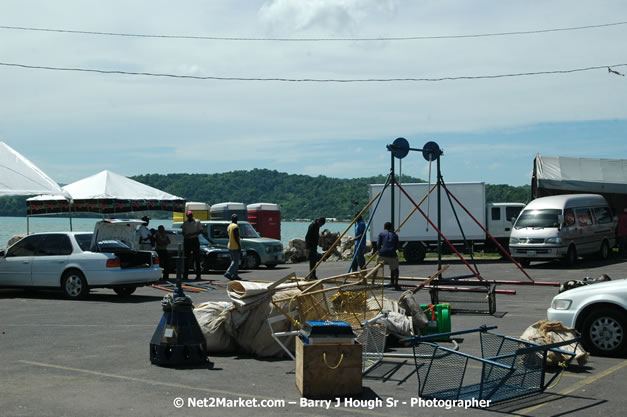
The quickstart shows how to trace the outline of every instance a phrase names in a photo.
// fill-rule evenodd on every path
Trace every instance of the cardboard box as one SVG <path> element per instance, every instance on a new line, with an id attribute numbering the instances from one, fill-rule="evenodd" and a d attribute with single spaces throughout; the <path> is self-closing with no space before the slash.
<path id="1" fill-rule="evenodd" d="M 362 345 L 358 343 L 326 344 L 304 344 L 301 338 L 296 338 L 296 385 L 302 396 L 307 397 L 319 398 L 330 397 L 330 398 L 360 394 L 362 390 Z"/>

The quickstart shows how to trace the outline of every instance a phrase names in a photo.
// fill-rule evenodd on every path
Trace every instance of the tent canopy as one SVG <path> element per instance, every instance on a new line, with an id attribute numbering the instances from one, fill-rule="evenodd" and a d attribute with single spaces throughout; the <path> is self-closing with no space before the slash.
<path id="1" fill-rule="evenodd" d="M 615 213 L 623 211 L 627 206 L 627 160 L 561 157 L 542 156 L 538 154 L 535 159 L 531 186 L 533 198 L 560 194 L 583 193 L 593 193 L 603 195 L 608 201 Z"/>
<path id="2" fill-rule="evenodd" d="M 106 214 L 151 210 L 174 211 L 183 211 L 185 206 L 185 200 L 157 189 L 138 182 L 110 171 L 106 170 L 63 187 L 73 197 L 72 212 L 90 212 Z M 48 195 L 41 195 L 27 200 L 27 215 L 62 213 L 69 212 L 69 203 L 56 196 Z"/>
<path id="3" fill-rule="evenodd" d="M 571 192 L 627 193 L 627 160 L 559 157 L 543 156 L 538 154 L 535 159 L 534 168 L 534 185 L 539 189 L 545 188 Z"/>
<path id="4" fill-rule="evenodd" d="M 61 187 L 31 162 L 9 146 L 5 142 L 0 142 L 0 196 L 15 195 L 32 195 L 45 193 L 50 194 L 69 196 Z"/>

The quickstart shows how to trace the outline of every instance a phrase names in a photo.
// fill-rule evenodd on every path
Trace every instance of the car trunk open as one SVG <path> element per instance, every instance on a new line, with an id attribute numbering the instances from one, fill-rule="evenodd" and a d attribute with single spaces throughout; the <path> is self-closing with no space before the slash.
<path id="1" fill-rule="evenodd" d="M 105 220 L 96 223 L 90 249 L 97 252 L 114 253 L 120 260 L 120 268 L 128 268 L 151 267 L 153 259 L 153 251 L 138 250 L 135 246 L 135 235 L 137 229 L 143 222 L 135 220 Z"/>

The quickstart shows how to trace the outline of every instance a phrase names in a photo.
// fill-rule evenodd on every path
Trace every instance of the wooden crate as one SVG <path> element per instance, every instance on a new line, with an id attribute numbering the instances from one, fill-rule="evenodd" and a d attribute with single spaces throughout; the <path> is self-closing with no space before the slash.
<path id="1" fill-rule="evenodd" d="M 360 394 L 362 390 L 362 346 L 358 343 L 332 344 L 304 344 L 301 339 L 296 338 L 296 385 L 302 396 L 315 398 L 328 397 L 336 397 Z"/>

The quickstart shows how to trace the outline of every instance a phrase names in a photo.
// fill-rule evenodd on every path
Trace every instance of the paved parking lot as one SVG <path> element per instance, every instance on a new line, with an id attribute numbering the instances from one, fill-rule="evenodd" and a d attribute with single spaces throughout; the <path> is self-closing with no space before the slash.
<path id="1" fill-rule="evenodd" d="M 623 359 L 592 357 L 584 368 L 571 367 L 547 394 L 494 406 L 486 409 L 440 408 L 421 403 L 411 404 L 417 397 L 417 382 L 411 361 L 388 359 L 381 369 L 363 380 L 364 390 L 359 402 L 334 402 L 326 409 L 326 404 L 303 403 L 295 386 L 294 362 L 287 360 L 260 360 L 245 356 L 232 355 L 210 356 L 214 366 L 189 369 L 173 369 L 150 365 L 148 344 L 162 314 L 160 302 L 165 293 L 151 288 L 141 288 L 130 298 L 122 299 L 109 290 L 94 290 L 87 301 L 68 301 L 56 292 L 26 292 L 19 290 L 0 290 L 0 367 L 4 376 L 0 381 L 0 416 L 99 416 L 276 415 L 294 416 L 339 415 L 411 416 L 416 415 L 483 415 L 494 413 L 536 416 L 555 415 L 623 415 L 627 402 L 622 385 L 627 378 L 627 362 Z M 452 315 L 453 330 L 473 328 L 483 324 L 498 326 L 497 333 L 517 337 L 531 324 L 543 318 L 551 299 L 558 291 L 555 287 L 520 285 L 499 285 L 499 289 L 516 290 L 516 295 L 497 295 L 497 315 Z M 535 281 L 563 281 L 607 274 L 614 279 L 627 277 L 626 264 L 621 260 L 611 258 L 610 262 L 584 261 L 572 269 L 555 263 L 534 263 L 527 271 Z M 477 266 L 485 279 L 527 281 L 526 277 L 511 264 L 501 260 L 482 260 Z M 276 280 L 292 272 L 303 277 L 307 271 L 307 263 L 243 272 L 242 277 L 248 280 Z M 437 270 L 433 261 L 420 265 L 401 265 L 401 277 L 427 277 Z M 215 291 L 190 295 L 195 303 L 228 299 L 223 287 L 217 285 Z M 346 273 L 347 262 L 328 262 L 321 266 L 318 276 L 323 277 Z M 459 345 L 462 352 L 476 352 L 476 336 L 461 336 Z M 468 274 L 467 268 L 457 260 L 444 260 L 451 265 L 446 276 Z M 219 273 L 203 275 L 203 282 L 225 283 L 225 278 Z M 428 292 L 420 291 L 419 300 L 429 302 Z M 387 297 L 398 297 L 400 292 L 386 291 Z M 174 406 L 179 397 L 183 402 L 181 409 Z M 409 352 L 403 348 L 393 348 L 397 352 Z"/>

